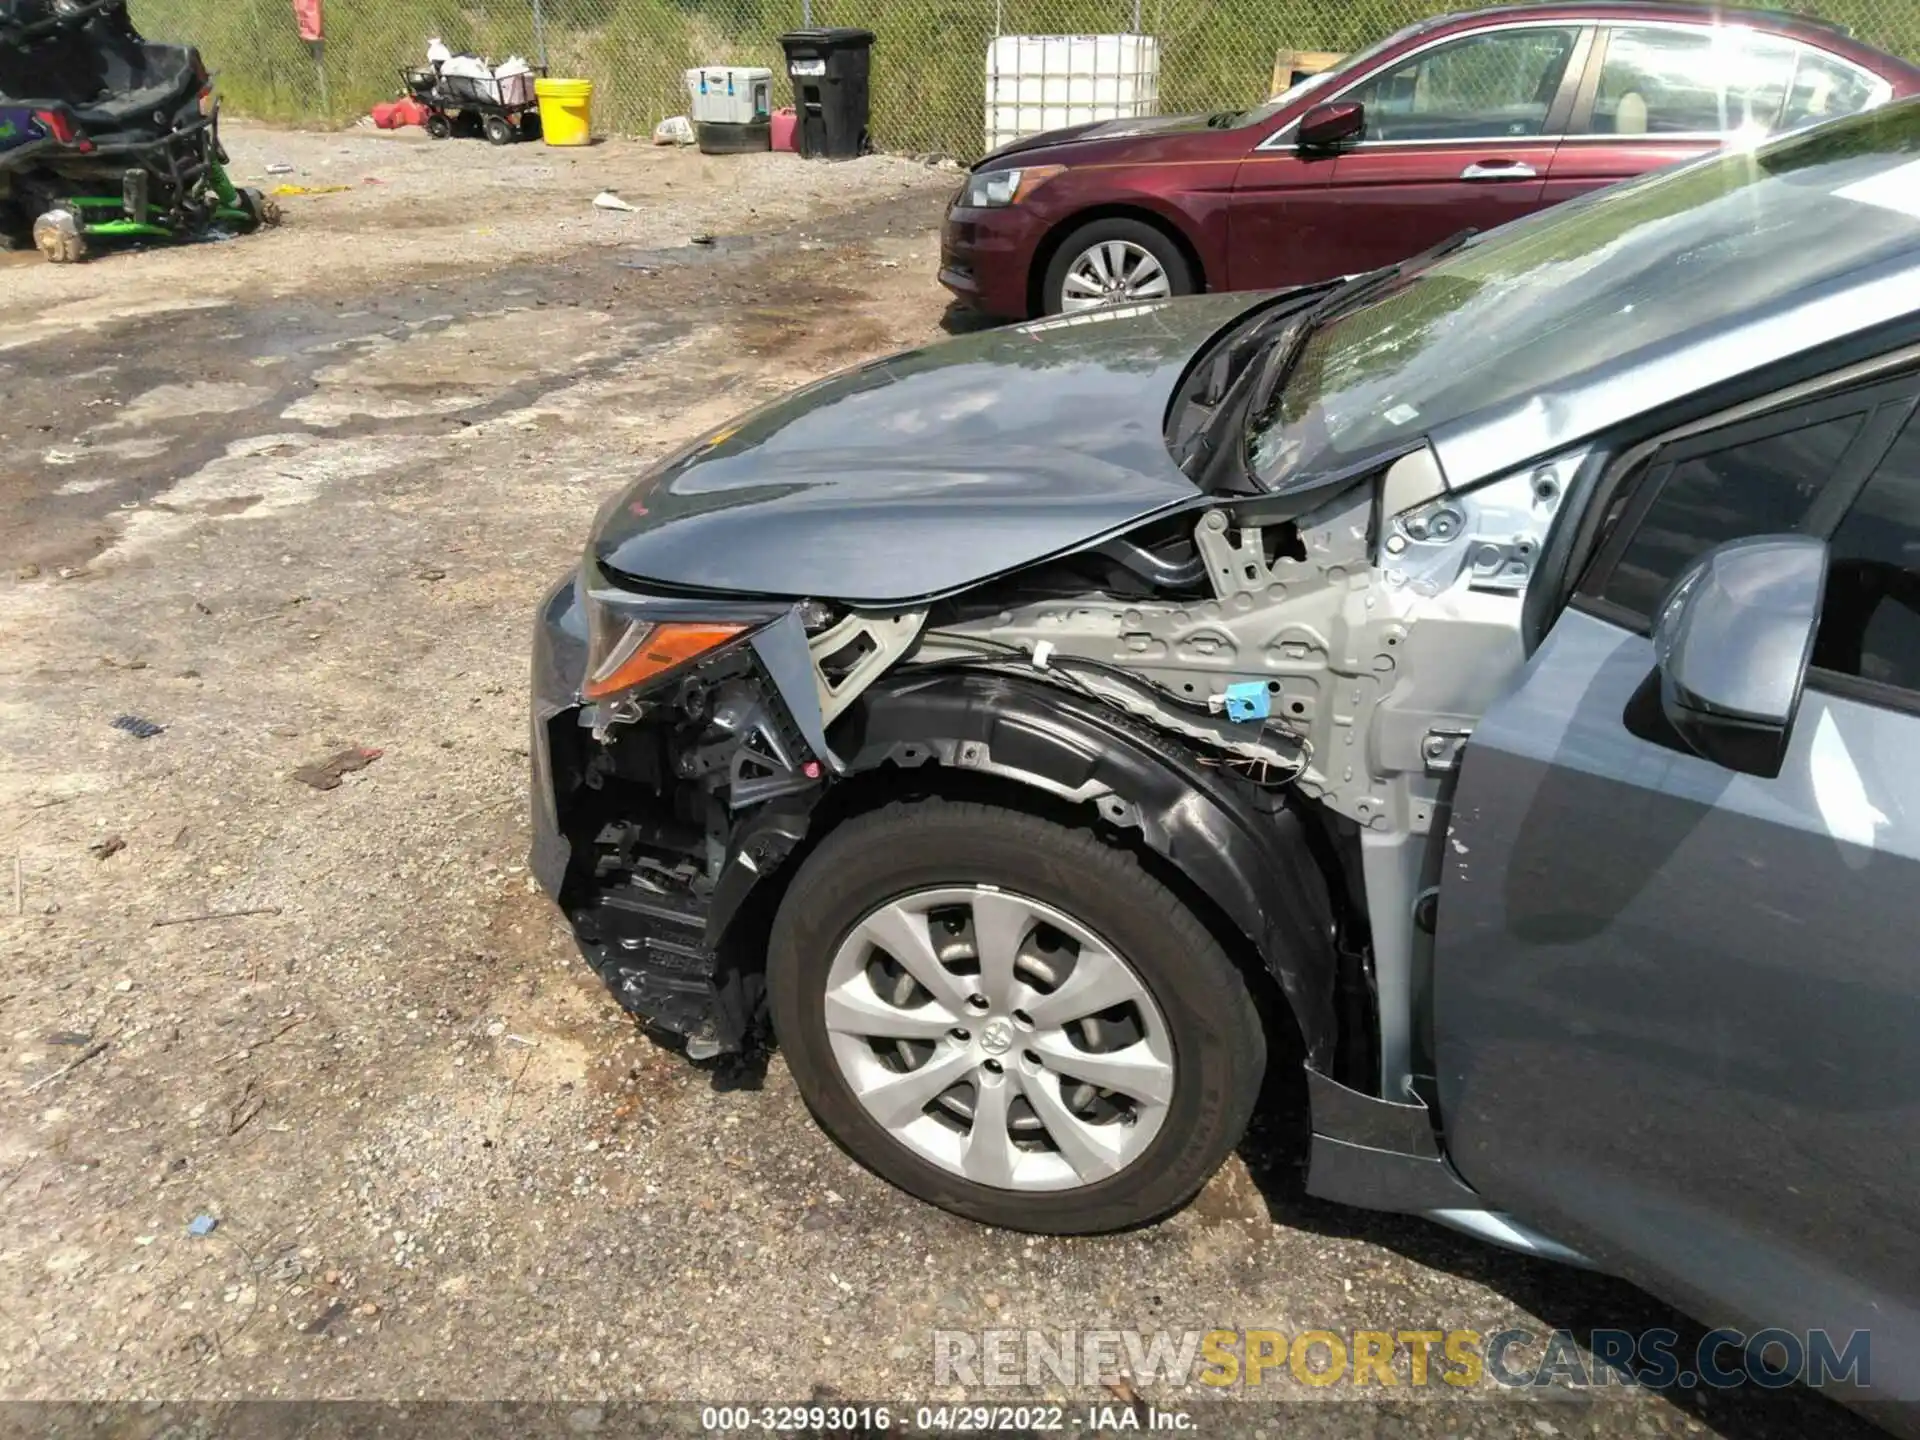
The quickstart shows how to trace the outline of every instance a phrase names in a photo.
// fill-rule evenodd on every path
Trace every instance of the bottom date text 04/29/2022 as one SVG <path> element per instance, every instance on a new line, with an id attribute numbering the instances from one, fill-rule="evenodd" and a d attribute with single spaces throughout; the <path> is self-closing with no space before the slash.
<path id="1" fill-rule="evenodd" d="M 1071 1431 L 1084 1434 L 1116 1433 L 1147 1430 L 1180 1433 L 1197 1430 L 1193 1417 L 1186 1411 L 1160 1409 L 1137 1402 L 1130 1404 L 1096 1404 L 1074 1407 L 1050 1404 L 1016 1405 L 945 1404 L 941 1405 L 727 1405 L 702 1408 L 701 1429 L 716 1434 L 853 1432 L 937 1435 L 996 1433 L 1028 1434 Z"/>

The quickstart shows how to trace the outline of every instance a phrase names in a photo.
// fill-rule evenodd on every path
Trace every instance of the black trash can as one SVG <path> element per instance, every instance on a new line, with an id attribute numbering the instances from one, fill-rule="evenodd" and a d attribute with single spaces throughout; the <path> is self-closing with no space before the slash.
<path id="1" fill-rule="evenodd" d="M 869 151 L 869 54 L 875 37 L 871 31 L 855 28 L 814 28 L 785 33 L 781 38 L 795 99 L 797 149 L 805 158 L 854 158 Z"/>

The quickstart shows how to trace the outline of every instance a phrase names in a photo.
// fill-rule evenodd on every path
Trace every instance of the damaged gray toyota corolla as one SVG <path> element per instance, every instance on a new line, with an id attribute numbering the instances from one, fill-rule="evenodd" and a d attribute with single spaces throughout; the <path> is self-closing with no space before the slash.
<path id="1" fill-rule="evenodd" d="M 1809 495 L 1856 464 L 1914 381 L 1920 111 L 1901 105 L 1773 146 L 1668 172 L 1376 274 L 1313 290 L 1135 305 L 968 337 L 860 367 L 730 425 L 663 463 L 603 511 L 582 565 L 546 601 L 535 670 L 535 868 L 620 1000 L 702 1056 L 754 1044 L 769 1021 L 808 1105 L 849 1152 L 904 1188 L 966 1216 L 1038 1231 L 1099 1231 L 1156 1217 L 1188 1199 L 1241 1137 L 1270 1057 L 1305 1057 L 1315 1193 L 1423 1214 L 1544 1254 L 1632 1252 L 1590 1209 L 1601 1145 L 1536 1174 L 1536 1102 L 1594 1101 L 1606 1045 L 1622 1018 L 1591 948 L 1638 892 L 1596 880 L 1619 856 L 1551 860 L 1619 829 L 1614 775 L 1696 775 L 1700 798 L 1792 776 L 1807 717 L 1722 704 L 1704 654 L 1770 696 L 1825 550 L 1804 505 L 1634 535 L 1678 448 L 1778 413 L 1865 415 L 1836 448 L 1797 460 Z M 1577 773 L 1614 829 L 1571 806 L 1545 831 L 1522 798 Z M 1779 582 L 1768 647 L 1748 655 L 1736 611 Z M 1565 994 L 1533 988 L 1554 956 L 1578 972 Z M 1653 724 L 1621 717 L 1654 675 Z"/>

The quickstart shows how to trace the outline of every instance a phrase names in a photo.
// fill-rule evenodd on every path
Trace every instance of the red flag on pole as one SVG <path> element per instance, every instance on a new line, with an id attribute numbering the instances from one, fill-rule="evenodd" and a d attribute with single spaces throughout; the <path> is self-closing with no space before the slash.
<path id="1" fill-rule="evenodd" d="M 293 0 L 293 6 L 301 40 L 310 44 L 322 41 L 323 35 L 322 0 Z"/>

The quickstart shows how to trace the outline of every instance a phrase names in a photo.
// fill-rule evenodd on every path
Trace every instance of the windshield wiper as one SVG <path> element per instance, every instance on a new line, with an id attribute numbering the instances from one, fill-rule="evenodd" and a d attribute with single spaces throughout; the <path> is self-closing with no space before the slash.
<path id="1" fill-rule="evenodd" d="M 1280 316 L 1270 317 L 1233 341 L 1225 350 L 1208 358 L 1207 367 L 1212 373 L 1203 393 L 1194 398 L 1212 411 L 1205 422 L 1190 438 L 1178 462 L 1182 472 L 1197 483 L 1211 463 L 1222 436 L 1242 410 L 1241 402 L 1260 368 L 1260 357 L 1282 343 L 1290 329 L 1301 323 L 1301 310 Z M 1232 377 L 1222 384 L 1218 377 L 1229 371 Z"/>
<path id="2" fill-rule="evenodd" d="M 1330 319 L 1369 300 L 1398 277 L 1456 250 L 1478 232 L 1470 228 L 1403 262 L 1366 273 L 1331 288 L 1305 309 L 1292 312 L 1241 337 L 1233 348 L 1255 347 L 1255 353 L 1241 366 L 1214 404 L 1212 414 L 1189 442 L 1178 463 L 1183 474 L 1201 484 L 1214 464 L 1222 439 L 1239 418 L 1264 414 L 1298 361 L 1312 332 Z"/>
<path id="3" fill-rule="evenodd" d="M 1360 275 L 1331 291 L 1298 317 L 1301 323 L 1291 334 L 1285 346 L 1276 346 L 1262 367 L 1262 377 L 1248 410 L 1249 415 L 1265 415 L 1281 386 L 1286 382 L 1313 332 L 1332 319 L 1374 298 L 1395 280 L 1460 248 L 1478 232 L 1469 227 L 1407 260 Z"/>

